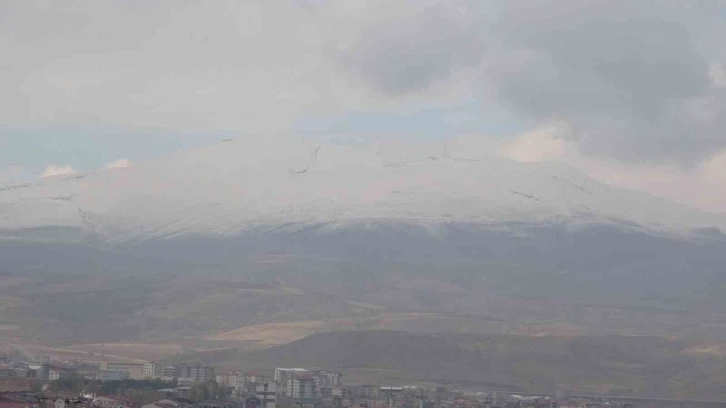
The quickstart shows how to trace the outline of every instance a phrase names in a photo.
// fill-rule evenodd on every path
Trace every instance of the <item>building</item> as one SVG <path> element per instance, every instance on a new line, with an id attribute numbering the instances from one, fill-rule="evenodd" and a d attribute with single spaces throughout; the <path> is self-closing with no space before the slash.
<path id="1" fill-rule="evenodd" d="M 190 408 L 195 404 L 190 400 L 182 398 L 166 398 L 168 399 L 163 399 L 144 406 L 141 408 Z"/>
<path id="2" fill-rule="evenodd" d="M 254 393 L 257 385 L 265 382 L 265 376 L 259 374 L 254 372 L 247 372 L 244 375 L 243 387 L 242 385 L 241 391 L 245 391 Z"/>
<path id="3" fill-rule="evenodd" d="M 16 376 L 16 373 L 14 368 L 8 365 L 2 364 L 4 365 L 0 365 L 0 378 L 11 378 Z"/>
<path id="4" fill-rule="evenodd" d="M 236 391 L 240 389 L 244 386 L 244 382 L 245 376 L 237 372 L 232 373 L 220 374 L 216 376 L 216 380 L 217 384 L 221 387 L 225 387 L 230 388 Z"/>
<path id="5" fill-rule="evenodd" d="M 370 385 L 354 386 L 347 386 L 343 387 L 342 394 L 343 398 L 354 398 L 369 399 L 373 399 L 377 398 L 378 394 L 378 389 L 376 386 L 368 384 Z"/>
<path id="6" fill-rule="evenodd" d="M 309 373 L 306 369 L 300 368 L 276 368 L 274 375 L 275 384 L 276 384 L 279 395 L 287 396 L 293 398 L 291 394 L 292 388 L 296 387 L 291 384 L 296 375 L 301 374 Z"/>
<path id="7" fill-rule="evenodd" d="M 162 378 L 165 380 L 170 381 L 178 377 L 178 371 L 176 366 L 167 366 L 163 368 L 162 373 Z"/>
<path id="8" fill-rule="evenodd" d="M 64 378 L 69 378 L 71 375 L 71 371 L 67 369 L 59 367 L 52 366 L 48 366 L 48 380 L 51 381 L 58 380 Z"/>
<path id="9" fill-rule="evenodd" d="M 93 401 L 93 405 L 102 408 L 130 408 L 130 404 L 122 398 L 108 397 L 96 397 Z"/>
<path id="10" fill-rule="evenodd" d="M 176 367 L 177 371 L 177 378 L 179 382 L 187 383 L 206 382 L 212 380 L 216 380 L 215 371 L 213 367 L 205 366 L 192 366 L 182 365 Z"/>
<path id="11" fill-rule="evenodd" d="M 260 401 L 260 408 L 276 408 L 277 394 L 277 387 L 275 383 L 263 383 L 257 385 L 255 389 L 255 393 L 257 397 Z"/>
<path id="12" fill-rule="evenodd" d="M 102 371 L 98 373 L 98 380 L 103 381 L 101 382 L 108 381 L 115 381 L 126 380 L 130 378 L 128 372 L 124 371 Z"/>
<path id="13" fill-rule="evenodd" d="M 306 372 L 295 372 L 285 383 L 286 388 L 284 392 L 284 395 L 290 398 L 297 399 L 312 399 L 317 397 L 316 377 L 312 373 Z"/>
<path id="14" fill-rule="evenodd" d="M 316 387 L 318 395 L 322 397 L 337 396 L 342 396 L 342 374 L 337 372 L 323 371 L 318 371 L 313 374 L 316 382 Z"/>
<path id="15" fill-rule="evenodd" d="M 144 379 L 144 364 L 142 363 L 111 362 L 101 362 L 101 371 L 114 371 L 127 372 L 130 379 Z"/>
<path id="16" fill-rule="evenodd" d="M 255 397 L 250 397 L 245 400 L 245 408 L 260 408 L 261 406 L 261 401 L 259 398 Z"/>
<path id="17" fill-rule="evenodd" d="M 307 372 L 307 370 L 302 368 L 276 368 L 275 371 L 274 375 L 274 379 L 275 383 L 279 385 L 284 378 L 289 376 L 296 372 Z"/>
<path id="18" fill-rule="evenodd" d="M 161 370 L 158 364 L 151 362 L 147 362 L 143 364 L 143 372 L 144 378 L 149 379 L 153 379 L 161 377 Z"/>

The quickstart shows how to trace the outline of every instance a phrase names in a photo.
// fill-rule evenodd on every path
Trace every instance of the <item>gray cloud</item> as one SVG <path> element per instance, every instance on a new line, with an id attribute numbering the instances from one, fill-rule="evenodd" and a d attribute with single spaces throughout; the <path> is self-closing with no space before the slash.
<path id="1" fill-rule="evenodd" d="M 336 58 L 348 71 L 353 72 L 365 81 L 378 93 L 392 97 L 424 91 L 433 84 L 448 80 L 458 68 L 474 66 L 479 62 L 484 41 L 479 32 L 474 29 L 471 21 L 465 14 L 464 10 L 445 2 L 439 2 L 421 9 L 413 9 L 396 17 L 383 19 L 366 27 L 353 44 L 337 53 Z"/>
<path id="2" fill-rule="evenodd" d="M 305 117 L 407 109 L 474 101 L 479 105 L 504 105 L 524 119 L 538 121 L 565 120 L 575 129 L 569 137 L 587 154 L 632 161 L 695 163 L 726 147 L 726 75 L 712 64 L 726 61 L 721 41 L 726 34 L 724 15 L 716 0 L 541 0 L 484 2 L 480 0 L 378 0 L 356 1 L 314 0 L 201 2 L 188 0 L 80 1 L 69 4 L 46 0 L 11 0 L 0 2 L 0 45 L 5 57 L 0 64 L 0 122 L 14 126 L 101 124 L 191 130 L 239 130 L 256 133 L 286 132 Z"/>
<path id="3" fill-rule="evenodd" d="M 556 1 L 532 0 L 524 2 L 507 2 L 483 9 L 474 2 L 459 1 L 462 6 L 468 5 L 468 25 L 446 17 L 440 6 L 431 14 L 421 14 L 372 28 L 360 35 L 362 39 L 345 53 L 343 60 L 348 69 L 382 94 L 394 96 L 423 90 L 437 82 L 447 80 L 459 67 L 480 67 L 478 83 L 490 91 L 494 99 L 526 118 L 540 120 L 565 120 L 574 127 L 571 136 L 585 153 L 613 157 L 626 161 L 678 162 L 691 165 L 726 147 L 726 98 L 709 77 L 712 63 L 719 58 L 712 53 L 716 31 L 726 32 L 715 15 L 726 15 L 715 2 L 643 0 L 633 1 L 563 0 Z"/>
<path id="4" fill-rule="evenodd" d="M 516 52 L 525 55 L 525 64 L 508 64 L 496 59 L 488 68 L 499 99 L 519 112 L 541 119 L 565 119 L 574 126 L 573 135 L 585 152 L 610 155 L 630 161 L 675 159 L 685 163 L 693 163 L 726 146 L 725 123 L 698 114 L 699 105 L 708 104 L 711 109 L 723 110 L 724 102 L 710 80 L 708 58 L 699 47 L 703 38 L 712 33 L 711 21 L 714 10 L 705 2 L 685 2 L 671 3 L 667 1 L 607 2 L 588 0 L 550 2 L 536 1 L 509 3 L 494 31 L 504 55 Z"/>

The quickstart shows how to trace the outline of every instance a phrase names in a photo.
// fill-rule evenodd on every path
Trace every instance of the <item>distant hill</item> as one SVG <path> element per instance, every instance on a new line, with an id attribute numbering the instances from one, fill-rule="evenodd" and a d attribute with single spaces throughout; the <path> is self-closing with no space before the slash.
<path id="1" fill-rule="evenodd" d="M 558 389 L 582 392 L 644 396 L 694 397 L 726 400 L 726 359 L 711 356 L 703 357 L 691 352 L 687 343 L 662 338 L 641 336 L 585 336 L 563 337 L 491 336 L 453 334 L 418 334 L 405 332 L 372 330 L 314 334 L 298 341 L 256 352 L 238 353 L 227 351 L 188 356 L 187 361 L 213 362 L 227 367 L 268 368 L 279 366 L 295 366 L 339 369 L 360 381 L 389 382 L 405 384 L 419 381 L 456 384 L 487 389 L 529 392 L 553 392 Z M 368 378 L 361 377 L 361 373 L 367 373 Z"/>

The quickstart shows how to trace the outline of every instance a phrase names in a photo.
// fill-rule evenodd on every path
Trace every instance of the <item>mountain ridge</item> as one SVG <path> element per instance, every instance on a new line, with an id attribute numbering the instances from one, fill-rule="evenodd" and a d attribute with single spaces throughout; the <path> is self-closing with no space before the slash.
<path id="1" fill-rule="evenodd" d="M 281 140 L 250 142 L 227 142 L 170 156 L 134 167 L 57 177 L 0 189 L 0 230 L 6 238 L 15 232 L 50 227 L 74 228 L 84 235 L 109 244 L 191 236 L 236 236 L 246 230 L 266 230 L 327 223 L 331 229 L 340 225 L 396 221 L 433 227 L 448 223 L 478 224 L 485 228 L 514 222 L 563 224 L 576 226 L 618 225 L 658 234 L 701 236 L 706 229 L 717 232 L 726 230 L 726 214 L 709 213 L 641 193 L 613 187 L 594 180 L 567 165 L 556 163 L 522 163 L 459 149 L 448 150 L 443 156 L 405 152 L 381 153 L 385 149 Z"/>

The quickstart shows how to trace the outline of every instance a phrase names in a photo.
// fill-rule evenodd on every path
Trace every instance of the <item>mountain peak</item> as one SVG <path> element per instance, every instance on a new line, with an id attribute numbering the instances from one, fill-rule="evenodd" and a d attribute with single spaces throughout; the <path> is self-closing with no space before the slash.
<path id="1" fill-rule="evenodd" d="M 204 148 L 184 152 L 119 171 L 45 179 L 33 184 L 7 187 L 0 190 L 0 204 L 4 209 L 0 218 L 0 230 L 15 231 L 23 229 L 61 226 L 79 228 L 104 241 L 131 241 L 190 235 L 234 236 L 247 229 L 291 224 L 330 223 L 343 224 L 363 220 L 396 220 L 417 223 L 455 222 L 484 224 L 507 222 L 561 223 L 573 225 L 615 223 L 662 232 L 685 232 L 697 228 L 726 228 L 726 217 L 697 210 L 638 192 L 607 186 L 566 165 L 559 163 L 522 163 L 473 151 L 425 149 L 415 151 L 387 146 L 351 146 L 300 140 L 228 141 Z"/>

